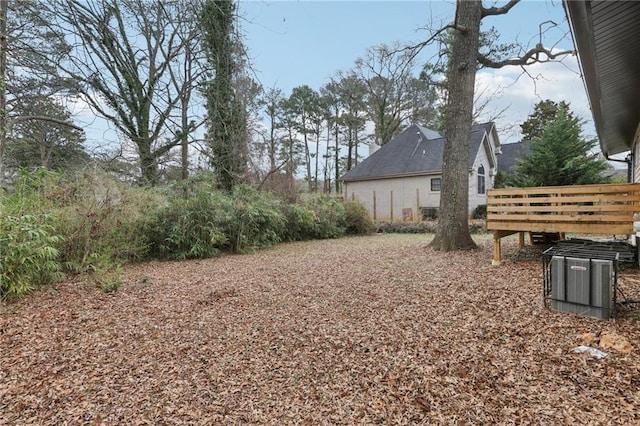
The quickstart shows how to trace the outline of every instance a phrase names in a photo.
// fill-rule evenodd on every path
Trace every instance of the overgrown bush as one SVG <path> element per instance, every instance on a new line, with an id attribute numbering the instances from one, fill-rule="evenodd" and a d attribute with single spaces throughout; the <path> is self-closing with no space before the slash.
<path id="1" fill-rule="evenodd" d="M 20 297 L 37 286 L 44 285 L 61 278 L 61 264 L 59 260 L 59 253 L 55 246 L 60 242 L 61 238 L 54 234 L 53 222 L 55 218 L 49 214 L 12 216 L 1 214 L 0 219 L 0 300 L 10 299 Z"/>
<path id="2" fill-rule="evenodd" d="M 232 226 L 229 233 L 232 251 L 240 253 L 245 253 L 276 244 L 280 242 L 285 226 L 285 217 L 282 211 L 280 202 L 268 194 L 247 186 L 239 186 L 234 191 L 233 195 L 234 209 L 233 213 L 235 220 L 231 222 Z"/>
<path id="3" fill-rule="evenodd" d="M 314 221 L 314 231 L 309 239 L 319 239 L 338 238 L 344 235 L 346 226 L 345 217 L 345 210 L 343 200 L 333 198 L 323 195 L 310 195 L 303 199 L 301 203 L 312 210 L 315 216 Z"/>
<path id="4" fill-rule="evenodd" d="M 222 248 L 230 246 L 226 232 L 229 229 L 233 220 L 233 199 L 215 190 L 211 180 L 196 177 L 183 182 L 177 183 L 167 190 L 167 204 L 158 210 L 154 221 L 150 223 L 146 231 L 150 236 L 152 246 L 150 254 L 154 258 L 179 260 L 185 259 L 213 257 L 219 254 Z"/>
<path id="5" fill-rule="evenodd" d="M 358 201 L 347 201 L 344 203 L 345 211 L 345 220 L 346 224 L 345 233 L 351 235 L 361 235 L 370 234 L 373 230 L 373 223 L 370 217 L 367 209 L 365 205 Z"/>
<path id="6" fill-rule="evenodd" d="M 486 219 L 487 215 L 487 205 L 485 204 L 479 204 L 474 210 L 472 216 L 473 219 Z"/>
<path id="7" fill-rule="evenodd" d="M 283 241 L 302 241 L 315 238 L 316 232 L 316 216 L 314 212 L 310 207 L 301 204 L 293 203 L 282 206 L 286 224 L 282 236 Z"/>
<path id="8" fill-rule="evenodd" d="M 285 220 L 279 201 L 267 194 L 246 186 L 239 186 L 231 195 L 217 190 L 208 175 L 202 175 L 174 185 L 167 193 L 167 205 L 158 211 L 155 222 L 149 231 L 153 236 L 152 256 L 160 258 L 171 259 L 205 258 L 218 255 L 223 250 L 244 253 L 281 242 Z"/>
<path id="9" fill-rule="evenodd" d="M 73 201 L 57 209 L 61 218 L 58 225 L 60 233 L 65 236 L 65 243 L 61 250 L 63 257 L 73 269 L 81 271 L 94 267 L 99 269 L 115 267 L 123 263 L 145 259 L 148 255 L 150 241 L 145 230 L 148 222 L 152 220 L 154 207 L 161 200 L 151 189 L 129 188 L 102 174 L 86 173 L 69 182 L 75 187 L 76 196 Z"/>
<path id="10" fill-rule="evenodd" d="M 129 187 L 101 171 L 92 169 L 70 175 L 42 170 L 21 172 L 8 193 L 2 195 L 3 213 L 0 219 L 1 279 L 0 298 L 19 297 L 33 287 L 58 278 L 64 269 L 76 272 L 87 272 L 90 279 L 105 292 L 116 291 L 121 284 L 122 263 L 151 259 L 183 259 L 212 257 L 223 251 L 245 253 L 285 241 L 336 238 L 346 234 L 368 233 L 371 229 L 371 222 L 363 205 L 321 195 L 309 195 L 297 204 L 287 204 L 271 195 L 246 186 L 237 187 L 232 194 L 217 191 L 211 174 L 200 174 L 162 189 Z"/>
<path id="11" fill-rule="evenodd" d="M 92 271 L 99 276 L 103 271 L 115 270 L 124 262 L 141 260 L 147 257 L 149 243 L 143 225 L 148 219 L 149 206 L 154 206 L 153 191 L 131 188 L 118 182 L 111 177 L 97 170 L 87 170 L 72 174 L 66 174 L 39 169 L 31 172 L 22 171 L 14 182 L 10 193 L 3 198 L 5 214 L 17 217 L 25 215 L 51 215 L 56 219 L 50 222 L 51 234 L 59 236 L 52 243 L 59 254 L 58 258 L 65 269 L 75 271 Z"/>

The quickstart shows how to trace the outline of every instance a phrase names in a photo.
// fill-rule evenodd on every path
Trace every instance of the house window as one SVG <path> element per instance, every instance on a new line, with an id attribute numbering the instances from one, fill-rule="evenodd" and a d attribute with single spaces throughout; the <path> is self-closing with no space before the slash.
<path id="1" fill-rule="evenodd" d="M 441 178 L 433 178 L 430 180 L 431 184 L 431 191 L 440 191 L 441 189 Z"/>
<path id="2" fill-rule="evenodd" d="M 481 165 L 478 169 L 478 194 L 485 194 L 486 190 L 485 183 L 485 170 L 483 166 Z"/>

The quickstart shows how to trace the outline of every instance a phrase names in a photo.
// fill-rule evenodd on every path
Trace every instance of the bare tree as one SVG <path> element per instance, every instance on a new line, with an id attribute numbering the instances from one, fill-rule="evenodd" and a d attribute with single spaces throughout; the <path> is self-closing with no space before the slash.
<path id="1" fill-rule="evenodd" d="M 167 2 L 160 0 L 96 0 L 89 2 L 78 0 L 49 0 L 47 4 L 57 20 L 53 25 L 71 46 L 68 56 L 58 65 L 66 75 L 78 81 L 81 98 L 90 105 L 94 112 L 111 122 L 124 137 L 135 145 L 139 158 L 142 182 L 146 184 L 156 184 L 158 177 L 158 165 L 163 156 L 182 143 L 184 148 L 186 135 L 196 128 L 195 112 L 187 112 L 197 74 L 193 67 L 197 53 L 193 29 L 187 16 L 192 16 L 184 1 Z"/>
<path id="2" fill-rule="evenodd" d="M 0 0 L 0 180 L 3 176 L 3 166 L 4 154 L 7 136 L 7 108 L 6 85 L 6 72 L 7 50 L 8 45 L 7 38 L 7 32 L 8 0 Z"/>
<path id="3" fill-rule="evenodd" d="M 169 66 L 168 70 L 173 89 L 180 101 L 176 114 L 169 115 L 168 121 L 173 123 L 167 128 L 175 137 L 180 139 L 181 156 L 181 179 L 187 179 L 189 172 L 189 146 L 193 139 L 195 131 L 204 124 L 204 115 L 195 113 L 192 101 L 194 90 L 198 89 L 207 67 L 200 66 L 205 60 L 203 51 L 196 45 L 200 31 L 198 20 L 194 18 L 193 13 L 181 13 L 169 22 L 171 33 L 176 34 L 179 40 L 177 46 L 181 47 L 174 59 L 174 65 Z M 196 0 L 182 0 L 180 8 L 183 12 L 189 10 L 197 10 L 200 3 Z M 163 52 L 166 58 L 173 56 L 170 52 Z"/>
<path id="4" fill-rule="evenodd" d="M 418 113 L 418 109 L 425 111 L 431 110 L 435 114 L 435 93 L 426 80 L 420 81 L 416 75 L 416 56 L 413 50 L 381 45 L 368 49 L 365 57 L 356 60 L 355 73 L 365 84 L 367 88 L 366 98 L 369 117 L 375 125 L 375 142 L 379 145 L 385 144 L 402 130 L 402 126 L 407 124 L 408 120 L 424 115 L 422 112 Z"/>
<path id="5" fill-rule="evenodd" d="M 425 44 L 430 42 L 443 31 L 451 30 L 454 32 L 451 56 L 448 69 L 448 99 L 445 123 L 445 136 L 439 222 L 436 234 L 430 246 L 443 251 L 462 250 L 475 247 L 468 228 L 468 166 L 474 99 L 474 89 L 476 73 L 479 66 L 498 68 L 511 65 L 524 66 L 534 63 L 551 61 L 573 52 L 571 51 L 554 52 L 544 46 L 541 40 L 532 48 L 515 57 L 510 49 L 481 51 L 481 40 L 480 24 L 485 17 L 507 14 L 520 0 L 511 0 L 502 7 L 484 7 L 481 0 L 458 0 L 455 19 L 453 23 L 441 29 Z"/>

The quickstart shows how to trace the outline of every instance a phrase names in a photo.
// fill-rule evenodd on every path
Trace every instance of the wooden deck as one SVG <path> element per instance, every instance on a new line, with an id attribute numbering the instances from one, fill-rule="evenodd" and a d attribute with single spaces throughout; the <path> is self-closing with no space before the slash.
<path id="1" fill-rule="evenodd" d="M 494 264 L 499 264 L 501 260 L 500 238 L 519 232 L 578 233 L 618 235 L 633 234 L 633 215 L 640 212 L 640 183 L 629 184 L 584 185 L 548 187 L 493 189 L 488 191 L 487 204 L 487 229 L 494 232 Z"/>

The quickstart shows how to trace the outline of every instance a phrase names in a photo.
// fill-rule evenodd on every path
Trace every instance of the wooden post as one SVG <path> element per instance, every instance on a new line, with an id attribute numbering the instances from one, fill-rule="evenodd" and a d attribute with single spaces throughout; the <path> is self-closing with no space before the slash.
<path id="1" fill-rule="evenodd" d="M 376 221 L 377 217 L 377 204 L 376 195 L 376 191 L 373 191 L 373 220 Z"/>
<path id="2" fill-rule="evenodd" d="M 522 249 L 525 245 L 525 232 L 519 232 L 519 248 Z"/>
<path id="3" fill-rule="evenodd" d="M 501 244 L 500 235 L 498 231 L 494 231 L 494 247 L 492 265 L 495 266 L 499 266 L 501 263 Z"/>
<path id="4" fill-rule="evenodd" d="M 393 206 L 393 190 L 391 190 L 390 193 L 390 220 L 393 224 L 394 217 Z"/>

